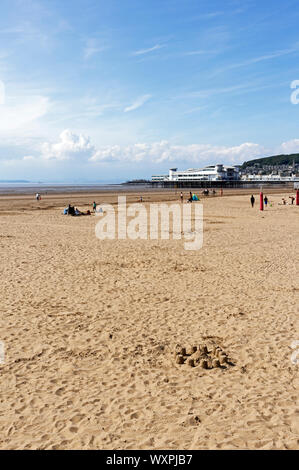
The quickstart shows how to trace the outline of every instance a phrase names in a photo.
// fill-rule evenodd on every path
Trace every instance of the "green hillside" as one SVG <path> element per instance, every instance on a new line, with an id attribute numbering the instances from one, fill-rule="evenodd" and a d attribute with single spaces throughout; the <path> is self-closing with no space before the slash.
<path id="1" fill-rule="evenodd" d="M 295 163 L 299 164 L 299 155 L 297 152 L 296 154 L 284 155 L 280 155 L 261 158 L 248 161 L 243 163 L 242 168 L 243 169 L 247 168 L 245 167 L 250 167 L 255 165 L 261 167 L 264 165 L 292 165 L 294 160 L 296 162 Z"/>

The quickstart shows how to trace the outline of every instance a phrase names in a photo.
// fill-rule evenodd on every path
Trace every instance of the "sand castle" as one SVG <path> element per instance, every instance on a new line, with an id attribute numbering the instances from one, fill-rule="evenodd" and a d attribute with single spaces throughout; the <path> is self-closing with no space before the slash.
<path id="1" fill-rule="evenodd" d="M 180 345 L 176 345 L 175 356 L 175 362 L 180 365 L 184 365 L 185 364 L 190 367 L 201 367 L 202 369 L 206 369 L 221 368 L 226 367 L 229 365 L 233 365 L 228 356 L 226 352 L 222 350 L 221 346 L 214 346 L 209 349 L 207 345 L 197 345 L 199 346 L 193 345 L 187 348 Z"/>

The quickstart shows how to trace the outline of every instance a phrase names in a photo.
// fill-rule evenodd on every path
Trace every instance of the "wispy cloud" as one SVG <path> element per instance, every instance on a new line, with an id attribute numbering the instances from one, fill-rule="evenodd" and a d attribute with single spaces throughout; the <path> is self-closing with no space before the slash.
<path id="1" fill-rule="evenodd" d="M 4 105 L 5 101 L 5 87 L 4 83 L 0 80 L 0 105 Z"/>
<path id="2" fill-rule="evenodd" d="M 242 61 L 228 65 L 218 69 L 211 75 L 216 75 L 225 71 L 248 66 L 262 62 L 285 56 L 294 53 L 298 53 L 299 49 L 298 45 L 295 46 L 287 49 L 281 50 L 255 57 Z"/>
<path id="3" fill-rule="evenodd" d="M 198 106 L 187 110 L 188 111 L 183 112 L 184 115 L 187 115 L 202 111 L 203 110 L 207 108 L 207 106 Z"/>
<path id="4" fill-rule="evenodd" d="M 194 98 L 208 98 L 215 95 L 222 94 L 238 92 L 243 92 L 249 89 L 250 89 L 251 85 L 253 85 L 249 82 L 247 83 L 240 84 L 238 85 L 234 85 L 226 87 L 216 87 L 202 90 L 198 91 L 194 91 L 186 94 L 185 97 Z"/>
<path id="5" fill-rule="evenodd" d="M 254 82 L 246 82 L 241 84 L 224 87 L 217 87 L 205 89 L 197 91 L 189 92 L 185 94 L 180 96 L 180 98 L 200 98 L 204 99 L 209 98 L 216 95 L 227 94 L 236 95 L 248 93 L 256 92 L 272 88 L 277 88 L 283 86 L 287 86 L 287 82 L 282 81 L 273 83 L 266 83 Z"/>
<path id="6" fill-rule="evenodd" d="M 26 34 L 29 32 L 28 27 L 22 26 L 13 26 L 15 27 L 11 27 L 5 28 L 0 30 L 0 34 Z"/>
<path id="7" fill-rule="evenodd" d="M 190 56 L 199 55 L 205 55 L 216 54 L 220 51 L 216 50 L 207 50 L 201 49 L 199 50 L 189 51 L 184 53 L 184 55 Z"/>
<path id="8" fill-rule="evenodd" d="M 137 56 L 147 54 L 154 51 L 161 49 L 162 48 L 166 46 L 164 45 L 156 44 L 156 45 L 150 48 L 145 49 L 141 49 L 133 52 L 132 55 Z"/>
<path id="9" fill-rule="evenodd" d="M 138 98 L 129 106 L 124 109 L 124 112 L 129 112 L 135 110 L 139 108 L 147 102 L 151 97 L 151 96 L 149 93 Z"/>
<path id="10" fill-rule="evenodd" d="M 83 53 L 85 61 L 86 60 L 90 59 L 93 56 L 100 52 L 104 51 L 106 48 L 103 44 L 99 44 L 98 40 L 91 38 L 86 41 L 85 47 Z"/>
<path id="11" fill-rule="evenodd" d="M 200 15 L 193 17 L 193 20 L 202 19 L 212 19 L 221 16 L 225 15 L 223 11 L 213 11 L 215 12 L 204 13 Z"/>
<path id="12" fill-rule="evenodd" d="M 51 103 L 48 97 L 42 96 L 25 96 L 16 98 L 13 99 L 9 99 L 0 106 L 0 132 L 1 134 L 12 130 L 24 128 L 31 123 L 38 120 L 46 115 L 50 109 Z"/>

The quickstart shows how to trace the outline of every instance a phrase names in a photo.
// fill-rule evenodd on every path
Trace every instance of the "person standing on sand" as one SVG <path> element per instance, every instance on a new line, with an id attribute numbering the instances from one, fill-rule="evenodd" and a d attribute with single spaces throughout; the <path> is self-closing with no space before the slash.
<path id="1" fill-rule="evenodd" d="M 251 205 L 253 209 L 255 203 L 255 199 L 253 195 L 252 195 L 250 199 Z"/>
<path id="2" fill-rule="evenodd" d="M 266 208 L 267 207 L 268 199 L 266 195 L 264 198 L 264 202 Z"/>
<path id="3" fill-rule="evenodd" d="M 97 205 L 95 201 L 93 203 L 93 212 L 96 212 L 96 209 Z"/>
<path id="4" fill-rule="evenodd" d="M 183 204 L 183 194 L 181 191 L 180 195 L 180 199 Z"/>

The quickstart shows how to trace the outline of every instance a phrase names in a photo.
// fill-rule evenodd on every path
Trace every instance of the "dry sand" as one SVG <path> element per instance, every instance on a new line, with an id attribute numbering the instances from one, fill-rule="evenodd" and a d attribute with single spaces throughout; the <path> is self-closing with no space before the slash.
<path id="1" fill-rule="evenodd" d="M 5 343 L 5 363 L 0 366 L 0 449 L 299 449 L 298 392 L 298 365 L 291 363 L 292 341 L 299 340 L 298 321 L 298 251 L 299 207 L 277 205 L 287 192 L 268 196 L 275 205 L 262 212 L 249 206 L 249 196 L 244 194 L 204 199 L 204 246 L 199 252 L 184 251 L 184 240 L 166 241 L 97 240 L 94 231 L 97 217 L 63 217 L 62 208 L 70 201 L 83 209 L 94 200 L 116 203 L 115 194 L 50 195 L 37 202 L 30 196 L 0 196 L 0 247 L 1 251 L 0 340 Z M 176 363 L 174 354 L 177 343 L 183 346 L 204 344 L 223 347 L 233 364 L 206 370 Z M 178 199 L 174 191 L 144 194 L 145 201 Z M 128 202 L 137 201 L 137 194 L 130 193 Z"/>

